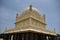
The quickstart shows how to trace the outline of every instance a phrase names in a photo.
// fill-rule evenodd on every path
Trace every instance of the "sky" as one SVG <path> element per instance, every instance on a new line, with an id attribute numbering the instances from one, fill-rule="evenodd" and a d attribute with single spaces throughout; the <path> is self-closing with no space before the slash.
<path id="1" fill-rule="evenodd" d="M 60 33 L 60 0 L 0 0 L 0 33 L 3 33 L 5 31 L 6 27 L 7 29 L 11 29 L 15 27 L 15 24 L 14 23 L 16 19 L 16 13 L 18 12 L 20 15 L 22 11 L 23 13 L 23 10 L 29 6 L 31 3 L 32 5 L 32 6 L 38 9 L 40 13 L 40 15 L 41 15 L 45 14 L 46 16 L 46 25 L 47 23 L 46 27 L 49 31 L 50 30 L 54 31 L 55 28 L 56 33 Z"/>

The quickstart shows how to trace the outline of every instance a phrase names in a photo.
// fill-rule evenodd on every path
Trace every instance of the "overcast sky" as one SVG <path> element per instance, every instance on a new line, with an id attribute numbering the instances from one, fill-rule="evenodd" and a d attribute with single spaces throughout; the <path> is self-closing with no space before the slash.
<path id="1" fill-rule="evenodd" d="M 4 32 L 5 28 L 10 29 L 15 27 L 14 24 L 16 18 L 16 14 L 18 11 L 19 14 L 26 8 L 31 4 L 33 5 L 33 7 L 37 8 L 39 11 L 41 16 L 41 14 L 46 14 L 46 19 L 47 27 L 46 25 L 47 29 L 52 30 L 54 30 L 55 27 L 56 32 L 59 33 L 60 33 L 60 15 L 59 17 L 60 13 L 60 0 L 0 0 L 0 33 Z"/>

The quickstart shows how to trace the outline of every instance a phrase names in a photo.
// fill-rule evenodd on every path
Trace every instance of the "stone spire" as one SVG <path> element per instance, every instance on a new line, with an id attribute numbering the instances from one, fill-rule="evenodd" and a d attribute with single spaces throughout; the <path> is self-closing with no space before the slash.
<path id="1" fill-rule="evenodd" d="M 29 6 L 30 11 L 32 11 L 32 5 Z"/>

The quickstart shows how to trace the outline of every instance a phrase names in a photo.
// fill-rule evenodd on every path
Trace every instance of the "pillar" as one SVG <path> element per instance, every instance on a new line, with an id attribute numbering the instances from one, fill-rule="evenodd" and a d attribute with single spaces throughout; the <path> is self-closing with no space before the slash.
<path id="1" fill-rule="evenodd" d="M 22 40 L 24 40 L 24 34 L 22 32 Z"/>
<path id="2" fill-rule="evenodd" d="M 46 36 L 46 39 L 49 40 L 48 36 Z"/>
<path id="3" fill-rule="evenodd" d="M 32 32 L 30 38 L 31 36 L 31 40 L 33 40 L 33 36 L 34 37 Z"/>
<path id="4" fill-rule="evenodd" d="M 12 35 L 14 36 L 13 39 L 14 40 L 16 40 L 16 34 Z"/>
<path id="5" fill-rule="evenodd" d="M 8 37 L 5 38 L 8 40 L 12 40 L 10 38 L 10 34 Z"/>
<path id="6" fill-rule="evenodd" d="M 11 37 L 11 40 L 13 40 L 13 34 Z"/>
<path id="7" fill-rule="evenodd" d="M 43 33 L 42 36 L 42 40 L 45 40 L 44 35 Z"/>
<path id="8" fill-rule="evenodd" d="M 38 40 L 38 36 L 39 35 L 35 34 L 35 40 Z"/>
<path id="9" fill-rule="evenodd" d="M 41 40 L 42 40 L 42 34 L 40 34 L 41 36 Z"/>
<path id="10" fill-rule="evenodd" d="M 26 40 L 28 40 L 28 33 L 26 33 Z"/>
<path id="11" fill-rule="evenodd" d="M 18 34 L 18 40 L 19 40 L 19 32 Z"/>
<path id="12" fill-rule="evenodd" d="M 44 35 L 43 33 L 43 39 L 46 40 L 47 40 L 46 37 L 45 33 Z"/>
<path id="13" fill-rule="evenodd" d="M 22 33 L 19 33 L 19 40 L 22 40 Z"/>

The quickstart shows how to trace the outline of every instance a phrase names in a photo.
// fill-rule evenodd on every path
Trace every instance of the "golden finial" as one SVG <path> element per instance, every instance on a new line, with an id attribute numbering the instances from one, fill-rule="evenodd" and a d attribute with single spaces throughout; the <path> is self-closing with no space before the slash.
<path id="1" fill-rule="evenodd" d="M 32 12 L 32 5 L 30 3 L 30 8 L 29 8 Z"/>

